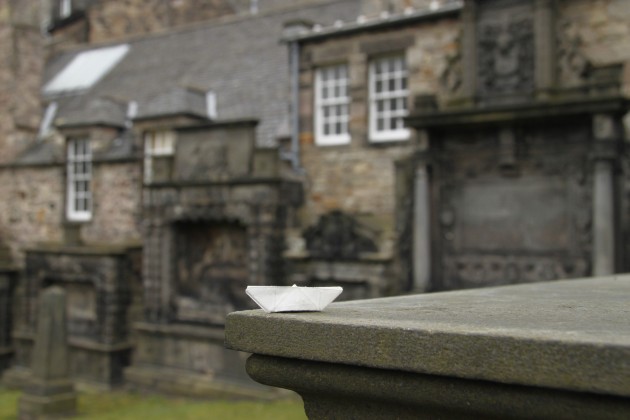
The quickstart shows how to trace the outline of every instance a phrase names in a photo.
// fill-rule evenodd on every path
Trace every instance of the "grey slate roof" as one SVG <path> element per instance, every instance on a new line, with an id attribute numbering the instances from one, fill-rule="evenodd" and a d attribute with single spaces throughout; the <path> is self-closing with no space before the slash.
<path id="1" fill-rule="evenodd" d="M 127 104 L 104 97 L 92 97 L 88 96 L 75 98 L 72 102 L 72 106 L 68 106 L 72 101 L 62 101 L 55 123 L 56 126 L 61 127 L 91 125 L 103 125 L 124 127 Z"/>
<path id="2" fill-rule="evenodd" d="M 125 107 L 116 110 L 112 104 L 123 104 L 133 100 L 138 103 L 138 116 L 180 112 L 199 112 L 203 98 L 193 92 L 214 91 L 216 95 L 217 121 L 254 118 L 260 121 L 257 127 L 257 141 L 259 146 L 274 146 L 278 135 L 289 116 L 289 63 L 287 46 L 280 43 L 284 22 L 306 19 L 327 26 L 338 20 L 354 20 L 360 12 L 361 0 L 339 0 L 324 2 L 298 9 L 270 12 L 266 14 L 223 20 L 128 41 L 131 50 L 118 65 L 89 90 L 70 96 L 44 98 L 59 101 L 58 119 L 76 122 L 81 119 L 110 121 L 124 119 Z M 48 81 L 84 49 L 63 53 L 48 63 L 44 84 Z"/>
<path id="3" fill-rule="evenodd" d="M 206 100 L 205 93 L 181 87 L 173 87 L 167 91 L 160 93 L 156 96 L 144 102 L 139 103 L 138 112 L 135 118 L 139 119 L 146 118 L 150 118 L 178 114 L 187 114 L 207 118 Z"/>

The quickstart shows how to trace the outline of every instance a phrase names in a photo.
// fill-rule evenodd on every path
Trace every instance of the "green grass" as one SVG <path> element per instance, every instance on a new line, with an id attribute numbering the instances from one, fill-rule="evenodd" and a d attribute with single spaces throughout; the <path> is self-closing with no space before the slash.
<path id="1" fill-rule="evenodd" d="M 207 419 L 222 419 L 291 420 L 306 419 L 301 401 L 294 400 L 284 400 L 271 402 L 237 401 L 218 400 L 214 401 L 204 401 L 120 392 L 109 393 L 80 393 L 78 403 L 78 414 L 75 419 L 95 420 L 168 419 L 184 420 Z M 0 388 L 0 420 L 16 420 L 17 404 L 20 392 Z"/>

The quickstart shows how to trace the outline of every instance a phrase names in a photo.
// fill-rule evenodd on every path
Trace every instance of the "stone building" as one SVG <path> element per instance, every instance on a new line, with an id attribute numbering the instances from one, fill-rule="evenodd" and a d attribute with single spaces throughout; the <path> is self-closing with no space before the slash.
<path id="1" fill-rule="evenodd" d="M 136 386 L 202 393 L 217 390 L 217 384 L 243 383 L 241 355 L 223 349 L 223 326 L 227 312 L 252 307 L 242 291 L 247 284 L 343 285 L 345 299 L 614 273 L 627 270 L 628 224 L 628 161 L 624 154 L 623 118 L 627 110 L 630 7 L 624 0 L 440 0 L 165 1 L 137 2 L 50 0 L 43 12 L 32 2 L 4 1 L 0 33 L 11 63 L 0 66 L 0 99 L 9 111 L 0 116 L 0 245 L 11 258 L 0 270 L 0 297 L 13 306 L 13 333 L 6 332 L 11 311 L 0 312 L 0 357 L 15 352 L 12 367 L 4 376 L 5 383 L 22 384 L 30 363 L 39 291 L 52 284 L 66 288 L 73 373 L 81 381 L 108 388 L 126 380 Z"/>
<path id="2" fill-rule="evenodd" d="M 318 226 L 319 242 L 299 231 L 286 257 L 292 262 L 290 278 L 318 283 L 343 282 L 363 297 L 393 293 L 453 289 L 627 272 L 628 190 L 623 120 L 627 110 L 628 52 L 621 46 L 628 42 L 630 3 L 619 1 L 490 0 L 457 2 L 430 2 L 423 8 L 405 8 L 326 28 L 316 28 L 285 40 L 300 52 L 299 85 L 301 163 L 305 173 L 305 199 L 300 226 Z M 359 240 L 354 253 L 321 245 L 339 241 L 344 227 Z"/>
<path id="3" fill-rule="evenodd" d="M 72 372 L 79 381 L 106 388 L 120 384 L 133 353 L 133 366 L 127 370 L 126 379 L 137 386 L 163 386 L 188 392 L 193 381 L 198 392 L 214 389 L 217 382 L 242 381 L 240 355 L 223 350 L 222 328 L 227 312 L 252 306 L 245 298 L 244 285 L 280 283 L 283 277 L 282 255 L 285 229 L 294 226 L 303 188 L 280 157 L 278 146 L 289 134 L 288 50 L 279 41 L 284 29 L 305 20 L 331 25 L 336 19 L 353 19 L 359 12 L 358 1 L 261 2 L 217 2 L 207 10 L 230 15 L 185 27 L 160 19 L 173 13 L 158 10 L 141 25 L 130 6 L 127 24 L 107 23 L 108 33 L 98 32 L 98 20 L 116 19 L 107 2 L 71 3 L 71 12 L 52 9 L 48 58 L 41 85 L 42 116 L 38 130 L 1 170 L 7 181 L 6 199 L 19 198 L 0 227 L 23 273 L 12 302 L 15 314 L 13 333 L 14 364 L 4 376 L 5 383 L 21 385 L 27 377 L 34 337 L 38 297 L 42 289 L 54 284 L 66 288 Z M 140 37 L 150 23 L 165 30 Z M 212 13 L 195 19 L 215 18 Z M 38 230 L 31 235 L 23 226 Z"/>

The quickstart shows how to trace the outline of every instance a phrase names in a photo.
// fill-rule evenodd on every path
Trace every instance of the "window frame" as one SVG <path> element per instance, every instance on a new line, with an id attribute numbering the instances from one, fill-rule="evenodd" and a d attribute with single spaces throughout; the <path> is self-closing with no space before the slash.
<path id="1" fill-rule="evenodd" d="M 59 0 L 59 17 L 60 19 L 64 19 L 70 17 L 72 14 L 72 0 Z"/>
<path id="2" fill-rule="evenodd" d="M 390 127 L 396 119 L 401 119 L 409 115 L 409 74 L 405 52 L 383 55 L 374 57 L 369 61 L 368 80 L 369 90 L 368 94 L 369 106 L 369 115 L 368 122 L 370 143 L 382 143 L 408 140 L 412 131 L 405 126 L 393 129 L 379 130 L 378 123 L 381 116 Z M 377 64 L 394 59 L 399 60 L 403 64 L 395 67 L 393 71 L 388 70 L 377 78 Z M 387 101 L 402 101 L 404 108 L 400 107 L 392 111 Z M 377 92 L 376 85 L 379 81 L 388 89 Z M 391 91 L 387 82 L 393 78 L 395 89 Z M 378 105 L 381 100 L 384 105 L 383 110 L 378 110 Z M 405 80 L 404 88 L 402 80 Z"/>
<path id="3" fill-rule="evenodd" d="M 155 157 L 175 156 L 175 141 L 176 137 L 174 131 L 169 129 L 146 130 L 143 135 L 144 151 L 144 157 L 143 180 L 145 184 L 152 184 L 154 175 L 153 172 L 153 161 Z M 162 143 L 159 148 L 155 146 L 158 140 Z"/>
<path id="4" fill-rule="evenodd" d="M 338 63 L 319 67 L 315 71 L 315 118 L 314 122 L 315 128 L 315 144 L 322 146 L 328 146 L 349 144 L 351 140 L 350 129 L 350 114 L 351 98 L 349 92 L 350 83 L 349 70 L 349 65 L 346 63 Z M 330 71 L 337 68 L 343 68 L 345 72 L 345 78 L 339 78 L 323 80 L 323 76 L 325 72 Z M 324 86 L 324 82 L 329 90 L 335 91 L 337 87 L 343 87 L 345 92 L 345 96 L 335 96 L 324 98 L 322 94 Z M 332 134 L 326 134 L 324 127 L 327 124 L 335 124 L 340 122 L 345 129 L 345 132 Z M 346 114 L 336 114 L 333 116 L 325 116 L 324 108 L 328 107 L 345 107 Z"/>
<path id="5" fill-rule="evenodd" d="M 76 137 L 71 137 L 67 139 L 66 165 L 66 194 L 67 198 L 66 207 L 66 216 L 69 221 L 78 222 L 83 222 L 91 220 L 92 216 L 93 201 L 92 192 L 92 168 L 93 162 L 91 144 L 88 136 L 78 136 Z M 83 205 L 79 206 L 77 200 L 82 200 Z M 80 144 L 84 145 L 79 149 Z M 83 188 L 78 188 L 80 184 Z"/>

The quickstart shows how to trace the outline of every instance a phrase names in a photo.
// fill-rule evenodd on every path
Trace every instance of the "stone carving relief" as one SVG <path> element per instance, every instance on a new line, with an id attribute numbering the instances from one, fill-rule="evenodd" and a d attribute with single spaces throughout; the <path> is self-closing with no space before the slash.
<path id="1" fill-rule="evenodd" d="M 580 84 L 587 80 L 592 68 L 592 65 L 582 52 L 581 48 L 582 44 L 582 40 L 575 26 L 568 22 L 564 22 L 558 26 L 557 41 L 557 56 L 558 80 L 567 85 L 571 86 Z"/>
<path id="2" fill-rule="evenodd" d="M 227 313 L 249 307 L 244 291 L 249 277 L 248 265 L 244 262 L 248 261 L 247 230 L 240 225 L 225 223 L 190 222 L 176 224 L 176 283 L 177 297 L 175 302 L 177 319 L 184 321 L 223 324 Z"/>
<path id="3" fill-rule="evenodd" d="M 354 217 L 340 211 L 336 210 L 321 216 L 316 225 L 309 227 L 304 233 L 307 249 L 312 257 L 319 259 L 332 260 L 354 260 L 359 258 L 360 253 L 371 252 L 377 252 L 377 247 L 370 231 L 359 223 Z"/>
<path id="4" fill-rule="evenodd" d="M 456 47 L 454 51 L 446 55 L 444 67 L 440 75 L 440 84 L 443 90 L 450 95 L 454 95 L 458 93 L 462 85 L 462 77 L 463 79 L 462 71 L 461 38 L 462 34 L 460 33 L 455 41 Z"/>
<path id="5" fill-rule="evenodd" d="M 512 14 L 510 8 L 487 15 L 480 20 L 478 28 L 478 67 L 479 91 L 481 95 L 505 94 L 532 91 L 534 87 L 534 45 L 533 20 L 530 16 L 519 13 Z"/>

